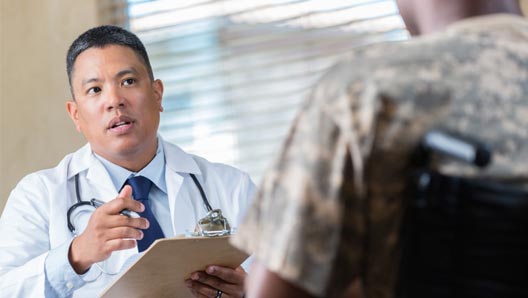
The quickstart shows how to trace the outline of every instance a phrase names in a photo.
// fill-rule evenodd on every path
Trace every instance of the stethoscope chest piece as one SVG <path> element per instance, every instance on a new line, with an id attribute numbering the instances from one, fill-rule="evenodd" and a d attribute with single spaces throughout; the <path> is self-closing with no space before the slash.
<path id="1" fill-rule="evenodd" d="M 196 236 L 204 236 L 209 237 L 222 236 L 231 234 L 231 228 L 227 218 L 224 217 L 220 209 L 216 209 L 209 211 L 205 217 L 199 220 L 196 226 L 195 231 L 198 235 Z"/>

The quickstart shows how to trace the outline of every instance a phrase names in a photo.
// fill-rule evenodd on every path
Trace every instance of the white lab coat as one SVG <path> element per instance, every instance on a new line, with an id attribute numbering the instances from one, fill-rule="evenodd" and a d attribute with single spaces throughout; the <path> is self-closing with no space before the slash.
<path id="1" fill-rule="evenodd" d="M 67 262 L 66 253 L 73 236 L 67 226 L 67 209 L 76 202 L 74 176 L 79 173 L 79 180 L 81 199 L 99 198 L 105 202 L 117 197 L 117 192 L 104 166 L 95 158 L 88 144 L 75 152 L 68 155 L 54 168 L 33 173 L 23 178 L 12 192 L 0 220 L 0 297 L 37 297 L 52 296 L 46 285 L 45 261 L 52 250 L 62 248 L 63 258 Z M 202 185 L 212 207 L 221 210 L 232 226 L 236 227 L 254 194 L 255 188 L 248 175 L 234 168 L 225 165 L 211 163 L 202 158 L 188 154 L 175 145 L 165 142 L 160 136 L 166 159 L 165 174 L 171 219 L 174 234 L 166 237 L 182 234 L 189 230 L 193 230 L 198 220 L 207 214 L 200 193 L 187 173 L 194 173 Z M 96 297 L 116 277 L 103 274 L 93 282 L 87 283 L 73 293 L 73 297 Z M 104 265 L 109 272 L 119 272 L 130 257 L 137 257 L 137 248 L 114 252 Z M 72 270 L 69 263 L 65 263 L 64 281 L 55 279 L 55 283 L 64 282 L 64 288 L 77 287 L 66 279 L 66 274 Z M 82 279 L 89 280 L 101 273 L 93 266 Z"/>

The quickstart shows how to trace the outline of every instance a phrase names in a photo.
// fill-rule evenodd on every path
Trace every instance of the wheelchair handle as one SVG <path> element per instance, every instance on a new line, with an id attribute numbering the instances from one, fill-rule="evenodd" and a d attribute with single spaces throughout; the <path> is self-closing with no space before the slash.
<path id="1" fill-rule="evenodd" d="M 487 166 L 491 162 L 492 154 L 491 148 L 487 145 L 482 143 L 457 136 L 438 130 L 434 130 L 427 133 L 422 140 L 422 146 L 426 151 L 430 151 L 442 154 L 482 168 Z"/>

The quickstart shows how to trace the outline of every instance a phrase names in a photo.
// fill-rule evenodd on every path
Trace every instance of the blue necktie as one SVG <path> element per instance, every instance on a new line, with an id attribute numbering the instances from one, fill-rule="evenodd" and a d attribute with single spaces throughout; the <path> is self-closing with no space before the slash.
<path id="1" fill-rule="evenodd" d="M 144 236 L 142 239 L 137 241 L 139 253 L 148 248 L 155 240 L 160 238 L 164 238 L 164 235 L 159 224 L 154 215 L 151 208 L 148 200 L 148 196 L 152 183 L 148 178 L 140 176 L 136 176 L 127 179 L 124 185 L 130 185 L 133 190 L 133 195 L 134 199 L 140 202 L 145 206 L 145 210 L 141 213 L 138 214 L 142 217 L 147 218 L 150 224 L 149 229 L 143 230 Z"/>

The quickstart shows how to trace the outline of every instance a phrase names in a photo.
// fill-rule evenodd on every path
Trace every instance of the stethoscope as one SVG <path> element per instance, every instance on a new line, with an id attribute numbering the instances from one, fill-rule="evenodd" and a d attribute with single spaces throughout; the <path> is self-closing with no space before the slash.
<path id="1" fill-rule="evenodd" d="M 69 230 L 74 234 L 74 238 L 78 236 L 77 230 L 73 224 L 72 218 L 76 209 L 83 209 L 79 207 L 87 207 L 91 213 L 100 205 L 95 202 L 101 202 L 94 198 L 88 201 L 83 201 L 80 194 L 79 187 L 79 173 L 74 176 L 75 187 L 75 191 L 77 202 L 70 207 L 67 212 L 67 221 Z M 206 209 L 207 209 L 207 217 L 210 214 L 215 214 L 220 210 L 213 210 L 201 185 L 195 175 L 191 173 L 189 173 L 190 176 L 199 190 L 201 196 Z M 93 264 L 99 269 L 99 274 L 91 280 L 84 280 L 87 282 L 93 282 L 99 278 L 103 274 L 111 276 L 119 275 L 119 271 L 113 272 L 108 271 L 103 268 L 105 260 L 102 266 L 98 263 Z M 129 213 L 125 214 L 122 210 L 121 214 L 124 214 L 128 216 Z"/>
<path id="2" fill-rule="evenodd" d="M 85 201 L 81 200 L 79 188 L 79 174 L 74 175 L 75 187 L 75 191 L 77 202 L 70 207 L 67 212 L 67 221 L 69 230 L 76 236 L 78 235 L 77 231 L 74 225 L 73 226 L 72 216 L 75 210 L 83 206 L 92 207 L 89 209 L 94 209 L 98 207 L 96 203 L 98 201 L 93 198 L 89 201 Z M 213 211 L 213 210 L 201 185 L 195 175 L 191 173 L 189 173 L 190 176 L 199 190 L 201 196 L 208 213 Z"/>

